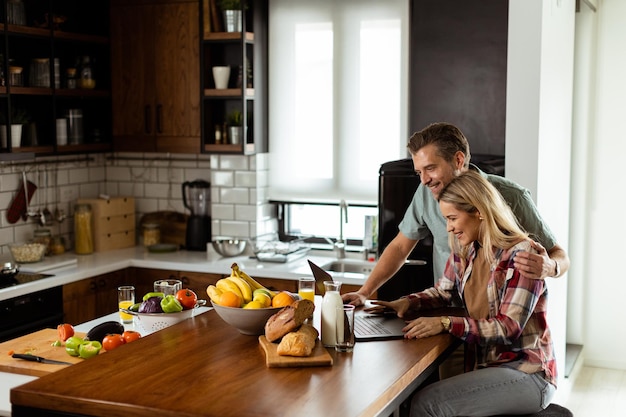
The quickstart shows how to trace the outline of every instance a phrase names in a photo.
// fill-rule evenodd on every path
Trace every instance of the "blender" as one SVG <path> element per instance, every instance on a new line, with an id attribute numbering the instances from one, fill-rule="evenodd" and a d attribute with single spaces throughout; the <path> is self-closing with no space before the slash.
<path id="1" fill-rule="evenodd" d="M 186 233 L 186 249 L 196 251 L 205 251 L 207 243 L 211 241 L 210 193 L 210 183 L 203 180 L 196 180 L 191 182 L 185 181 L 182 185 L 182 193 L 184 206 L 192 212 L 188 219 Z"/>

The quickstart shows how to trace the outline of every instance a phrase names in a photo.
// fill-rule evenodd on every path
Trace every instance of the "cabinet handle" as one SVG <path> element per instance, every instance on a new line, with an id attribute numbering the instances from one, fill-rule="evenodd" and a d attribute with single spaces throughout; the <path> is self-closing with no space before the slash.
<path id="1" fill-rule="evenodd" d="M 89 288 L 91 291 L 95 291 L 97 289 L 97 285 L 95 281 L 96 280 L 92 280 L 90 283 Z"/>
<path id="2" fill-rule="evenodd" d="M 188 286 L 189 282 L 189 278 L 185 276 L 182 276 L 181 279 L 182 283 L 186 286 Z"/>
<path id="3" fill-rule="evenodd" d="M 146 105 L 144 109 L 144 130 L 146 134 L 151 134 L 151 124 L 152 126 L 151 117 L 151 107 L 150 105 Z"/>
<path id="4" fill-rule="evenodd" d="M 98 283 L 100 288 L 102 288 L 106 287 L 106 281 L 104 279 L 100 279 Z"/>
<path id="5" fill-rule="evenodd" d="M 162 106 L 163 105 L 159 104 L 156 107 L 156 125 L 157 133 L 163 133 L 162 124 Z"/>

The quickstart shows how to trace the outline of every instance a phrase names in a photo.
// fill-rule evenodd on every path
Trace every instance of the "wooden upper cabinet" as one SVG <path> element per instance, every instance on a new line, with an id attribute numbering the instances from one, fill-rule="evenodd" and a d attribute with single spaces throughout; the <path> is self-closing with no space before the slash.
<path id="1" fill-rule="evenodd" d="M 111 54 L 114 151 L 125 151 L 191 153 L 200 153 L 200 114 L 199 7 L 197 1 L 141 2 L 113 1 L 111 9 Z"/>

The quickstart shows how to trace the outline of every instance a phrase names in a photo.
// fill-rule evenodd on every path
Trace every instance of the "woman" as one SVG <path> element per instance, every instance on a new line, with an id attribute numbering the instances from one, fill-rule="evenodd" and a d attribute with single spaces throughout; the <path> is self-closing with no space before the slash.
<path id="1" fill-rule="evenodd" d="M 412 401 L 411 416 L 489 416 L 501 414 L 530 414 L 540 411 L 548 405 L 556 389 L 556 366 L 550 332 L 546 322 L 547 292 L 544 281 L 524 278 L 514 266 L 513 260 L 517 251 L 534 251 L 529 237 L 518 225 L 511 211 L 495 188 L 478 173 L 467 171 L 458 176 L 444 188 L 439 197 L 439 206 L 446 221 L 452 253 L 446 265 L 443 276 L 433 288 L 389 302 L 379 301 L 373 303 L 392 308 L 402 317 L 407 311 L 452 306 L 454 301 L 461 302 L 468 316 L 462 317 L 421 317 L 409 322 L 405 329 L 405 338 L 424 338 L 446 331 L 466 342 L 466 347 L 476 358 L 464 373 L 432 384 L 417 392 Z"/>

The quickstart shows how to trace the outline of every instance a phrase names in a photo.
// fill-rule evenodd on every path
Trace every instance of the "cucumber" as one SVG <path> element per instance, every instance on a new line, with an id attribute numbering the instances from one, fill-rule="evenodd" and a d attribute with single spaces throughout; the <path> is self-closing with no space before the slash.
<path id="1" fill-rule="evenodd" d="M 97 341 L 101 343 L 107 334 L 122 334 L 125 330 L 124 326 L 120 323 L 116 321 L 108 321 L 97 325 L 90 330 L 89 330 L 84 340 Z"/>

